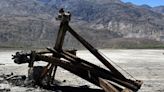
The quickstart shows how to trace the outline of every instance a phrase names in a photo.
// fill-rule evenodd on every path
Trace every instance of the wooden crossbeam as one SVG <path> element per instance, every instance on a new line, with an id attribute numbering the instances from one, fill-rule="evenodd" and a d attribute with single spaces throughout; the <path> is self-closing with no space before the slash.
<path id="1" fill-rule="evenodd" d="M 121 85 L 133 90 L 137 90 L 140 88 L 132 81 L 127 81 L 129 80 L 124 81 L 113 76 L 113 74 L 109 72 L 107 73 L 102 72 L 105 70 L 98 69 L 92 68 L 95 66 L 88 66 L 87 64 L 79 63 L 80 64 L 72 63 L 67 61 L 61 60 L 57 58 L 48 56 L 40 55 L 36 55 L 36 60 L 40 60 L 54 64 L 57 66 L 59 66 L 75 74 L 76 75 L 77 75 L 82 78 L 85 79 L 90 82 L 98 86 L 100 85 L 98 81 L 98 77 L 112 81 L 119 84 L 120 85 Z M 133 82 L 134 84 L 131 83 Z"/>

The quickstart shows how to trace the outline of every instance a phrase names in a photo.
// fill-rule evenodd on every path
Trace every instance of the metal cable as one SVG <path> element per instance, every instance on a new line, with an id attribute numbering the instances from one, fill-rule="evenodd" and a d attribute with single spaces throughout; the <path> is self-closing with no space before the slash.
<path id="1" fill-rule="evenodd" d="M 99 53 L 105 57 L 107 58 L 105 59 L 108 59 L 110 61 L 122 70 L 126 73 L 132 78 L 136 80 L 137 79 L 133 77 L 135 76 L 133 76 L 124 69 L 117 64 L 112 60 L 100 51 L 98 50 Z"/>

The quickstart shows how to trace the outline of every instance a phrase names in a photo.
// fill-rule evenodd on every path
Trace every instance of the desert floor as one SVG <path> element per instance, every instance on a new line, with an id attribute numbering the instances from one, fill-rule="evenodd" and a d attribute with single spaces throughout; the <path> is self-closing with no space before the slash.
<path id="1" fill-rule="evenodd" d="M 144 83 L 139 91 L 140 92 L 164 92 L 164 54 L 163 56 L 164 50 L 150 50 L 140 49 L 122 50 L 116 49 L 118 50 L 98 50 L 102 53 L 116 63 L 117 65 L 115 65 L 112 61 L 111 63 L 122 73 L 128 78 L 133 79 L 124 71 L 117 66 L 118 65 L 132 75 L 135 79 L 143 80 L 145 82 Z M 12 72 L 17 75 L 27 75 L 28 65 L 26 64 L 20 65 L 14 64 L 13 60 L 11 58 L 13 57 L 10 55 L 15 54 L 15 52 L 19 50 L 0 50 L 0 75 L 6 74 L 10 74 Z M 74 86 L 72 87 L 87 85 L 91 88 L 99 88 L 78 77 L 59 67 L 56 76 L 56 80 L 58 80 L 59 81 L 61 86 Z M 12 85 L 8 83 L 1 82 L 4 79 L 0 78 L 0 86 L 0 90 L 6 88 L 10 89 L 11 92 L 50 92 L 50 91 L 39 88 L 40 87 L 34 88 L 29 88 Z M 77 52 L 77 56 L 89 61 L 97 65 L 105 68 L 102 63 L 97 60 L 94 56 L 87 51 L 86 50 L 82 50 Z M 46 63 L 42 62 L 36 62 L 35 65 L 46 65 Z M 62 92 L 60 90 L 56 92 Z"/>

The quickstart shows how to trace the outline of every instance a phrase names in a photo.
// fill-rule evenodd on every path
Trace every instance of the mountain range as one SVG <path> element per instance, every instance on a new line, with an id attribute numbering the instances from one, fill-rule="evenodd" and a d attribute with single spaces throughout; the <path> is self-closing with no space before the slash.
<path id="1" fill-rule="evenodd" d="M 164 6 L 159 6 L 153 7 L 146 5 L 141 5 L 141 7 L 152 10 L 153 11 L 159 13 L 164 14 Z"/>
<path id="2" fill-rule="evenodd" d="M 163 46 L 164 38 L 164 6 L 155 7 L 151 7 L 147 5 L 143 5 L 139 6 L 129 3 L 125 3 L 119 0 L 1 0 L 0 5 L 0 47 L 27 47 L 40 48 L 48 46 L 52 47 L 55 43 L 57 33 L 60 22 L 56 21 L 55 18 L 57 15 L 59 9 L 62 8 L 72 13 L 72 19 L 69 25 L 77 32 L 94 46 L 98 48 L 140 48 L 158 46 Z M 67 33 L 64 46 L 67 48 L 82 48 L 79 42 L 78 42 L 68 33 Z"/>

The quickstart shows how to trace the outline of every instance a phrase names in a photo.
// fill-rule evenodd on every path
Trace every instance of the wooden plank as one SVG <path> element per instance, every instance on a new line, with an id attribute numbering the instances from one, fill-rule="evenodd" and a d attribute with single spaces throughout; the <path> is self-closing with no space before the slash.
<path id="1" fill-rule="evenodd" d="M 121 92 L 118 90 L 106 80 L 101 78 L 99 78 L 100 85 L 104 90 L 106 92 Z"/>

